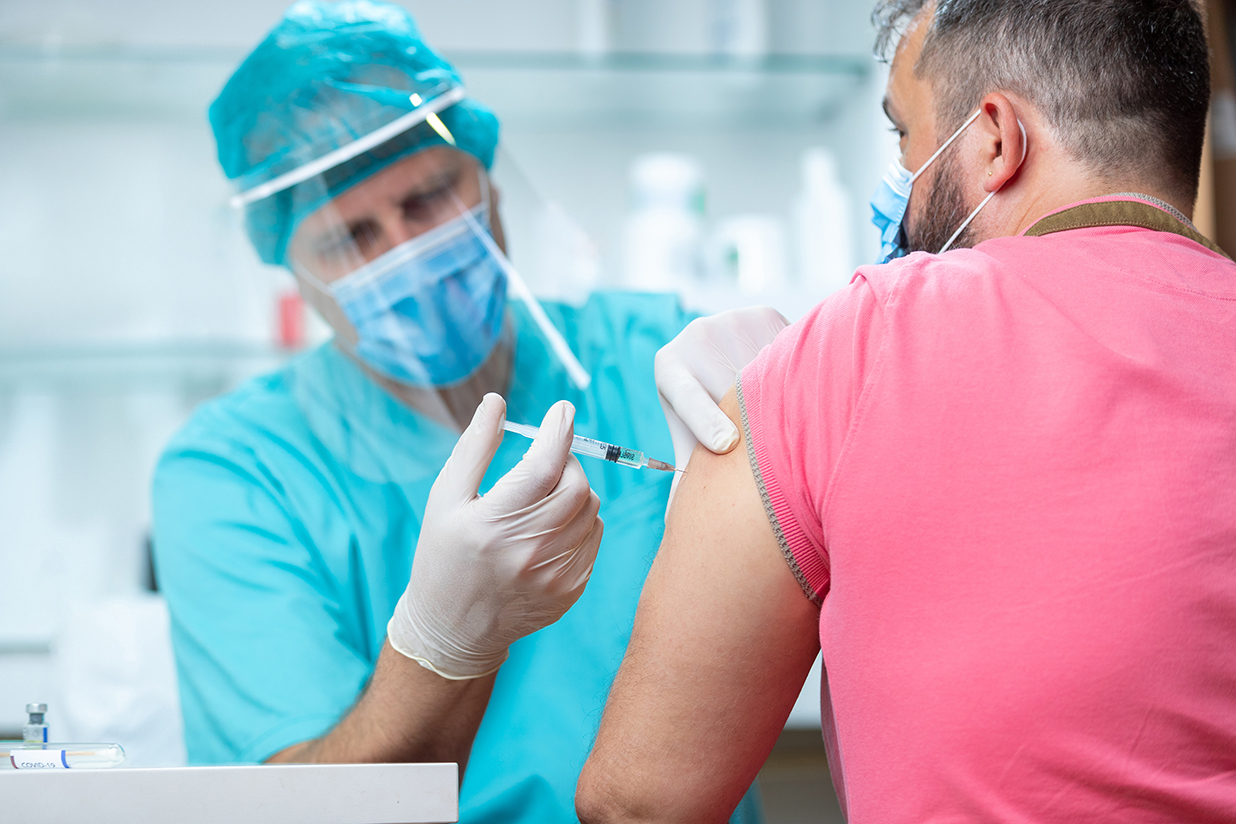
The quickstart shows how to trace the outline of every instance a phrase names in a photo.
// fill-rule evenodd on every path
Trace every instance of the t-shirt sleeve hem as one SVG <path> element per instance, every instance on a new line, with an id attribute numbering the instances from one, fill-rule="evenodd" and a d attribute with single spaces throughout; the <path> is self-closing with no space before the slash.
<path id="1" fill-rule="evenodd" d="M 788 502 L 775 482 L 769 484 L 761 467 L 769 465 L 761 441 L 753 436 L 751 422 L 748 411 L 748 397 L 744 392 L 743 377 L 740 372 L 735 384 L 735 390 L 741 417 L 748 458 L 766 514 L 772 527 L 781 552 L 804 594 L 817 606 L 822 605 L 822 597 L 819 593 L 825 587 L 828 577 L 827 572 L 809 568 L 817 564 L 801 564 L 799 558 L 811 559 L 818 557 L 804 532 L 800 529 L 792 516 Z M 754 400 L 758 405 L 758 388 Z"/>
<path id="2" fill-rule="evenodd" d="M 261 763 L 287 748 L 323 735 L 338 721 L 338 715 L 327 713 L 318 713 L 310 715 L 297 717 L 281 724 L 263 735 L 240 753 L 240 760 L 246 762 Z"/>

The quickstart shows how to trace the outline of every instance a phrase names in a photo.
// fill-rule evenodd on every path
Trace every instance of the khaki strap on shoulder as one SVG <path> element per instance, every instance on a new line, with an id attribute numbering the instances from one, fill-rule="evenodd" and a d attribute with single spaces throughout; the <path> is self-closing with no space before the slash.
<path id="1" fill-rule="evenodd" d="M 1050 215 L 1038 221 L 1026 231 L 1025 235 L 1037 237 L 1068 230 L 1106 226 L 1132 226 L 1180 235 L 1189 239 L 1226 258 L 1231 259 L 1227 254 L 1209 239 L 1163 210 L 1144 202 L 1133 200 L 1116 200 L 1078 205 Z"/>

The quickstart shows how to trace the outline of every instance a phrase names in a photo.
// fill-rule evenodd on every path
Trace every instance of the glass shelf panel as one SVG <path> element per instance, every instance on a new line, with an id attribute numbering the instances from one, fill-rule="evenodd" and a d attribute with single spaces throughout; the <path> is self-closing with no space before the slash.
<path id="1" fill-rule="evenodd" d="M 8 347 L 0 349 L 0 387 L 19 385 L 117 385 L 178 383 L 187 382 L 202 383 L 231 382 L 276 368 L 296 353 L 267 345 L 245 342 L 224 342 L 168 341 L 170 342 L 84 344 L 52 346 L 25 349 Z"/>
<path id="2" fill-rule="evenodd" d="M 492 101 L 501 113 L 522 120 L 537 118 L 555 122 L 635 125 L 686 121 L 740 124 L 754 121 L 799 123 L 823 120 L 856 89 L 869 70 L 870 59 L 833 56 L 771 56 L 755 59 L 659 54 L 612 54 L 597 59 L 575 54 L 544 54 L 534 55 L 479 53 L 459 55 L 460 71 L 478 99 Z"/>
<path id="3" fill-rule="evenodd" d="M 98 48 L 75 48 L 54 50 L 0 45 L 0 115 L 9 118 L 65 118 L 192 120 L 205 124 L 206 110 L 244 55 L 221 50 L 117 50 Z"/>
<path id="4" fill-rule="evenodd" d="M 637 117 L 652 122 L 811 122 L 823 119 L 862 82 L 873 66 L 870 58 L 834 55 L 772 55 L 754 59 L 659 53 L 617 53 L 595 57 L 567 52 L 458 52 L 449 55 L 474 94 L 505 117 L 577 124 L 632 123 Z M 136 116 L 205 118 L 205 110 L 245 54 L 230 50 L 116 50 L 79 48 L 55 50 L 0 45 L 0 113 L 10 116 Z"/>

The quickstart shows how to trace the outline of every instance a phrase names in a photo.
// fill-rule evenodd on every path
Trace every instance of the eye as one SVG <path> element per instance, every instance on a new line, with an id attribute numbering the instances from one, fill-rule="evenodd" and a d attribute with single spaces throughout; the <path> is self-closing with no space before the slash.
<path id="1" fill-rule="evenodd" d="M 413 222 L 432 225 L 439 223 L 445 211 L 450 209 L 452 188 L 449 184 L 443 184 L 435 189 L 409 197 L 402 203 L 402 210 L 405 219 Z"/>
<path id="2" fill-rule="evenodd" d="M 349 227 L 351 240 L 362 255 L 367 255 L 371 249 L 375 247 L 379 240 L 377 228 L 372 222 L 365 221 Z"/>

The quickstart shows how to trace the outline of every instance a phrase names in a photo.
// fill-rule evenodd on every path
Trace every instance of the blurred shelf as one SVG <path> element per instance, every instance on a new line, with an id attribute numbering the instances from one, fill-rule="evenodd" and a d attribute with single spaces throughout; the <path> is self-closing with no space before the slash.
<path id="1" fill-rule="evenodd" d="M 0 388 L 13 385 L 104 384 L 113 385 L 230 382 L 276 368 L 295 353 L 270 346 L 245 342 L 187 342 L 174 342 L 52 346 L 25 348 L 0 348 Z"/>
<path id="2" fill-rule="evenodd" d="M 17 655 L 26 656 L 40 655 L 45 656 L 51 653 L 51 639 L 4 638 L 0 636 L 0 656 L 13 656 Z M 5 737 L 0 732 L 0 738 Z"/>
<path id="3" fill-rule="evenodd" d="M 206 110 L 244 54 L 222 50 L 140 50 L 97 47 L 43 48 L 0 44 L 0 115 L 8 119 L 127 119 L 188 120 L 205 124 Z"/>
<path id="4" fill-rule="evenodd" d="M 505 119 L 577 126 L 696 122 L 733 124 L 798 123 L 826 120 L 872 70 L 872 58 L 852 55 L 772 55 L 752 59 L 664 53 L 617 53 L 592 57 L 574 52 L 483 52 L 449 53 L 473 94 L 495 109 Z M 113 117 L 192 118 L 201 122 L 210 103 L 245 55 L 233 50 L 140 50 L 75 47 L 55 49 L 0 44 L 0 113 L 8 117 Z"/>
<path id="5" fill-rule="evenodd" d="M 553 124 L 598 124 L 633 127 L 647 124 L 696 122 L 743 125 L 824 121 L 855 90 L 869 71 L 872 60 L 846 56 L 773 55 L 751 59 L 665 54 L 613 54 L 595 57 L 573 54 L 475 53 L 458 55 L 458 67 L 478 100 L 492 101 L 500 113 L 522 122 L 541 119 Z"/>

